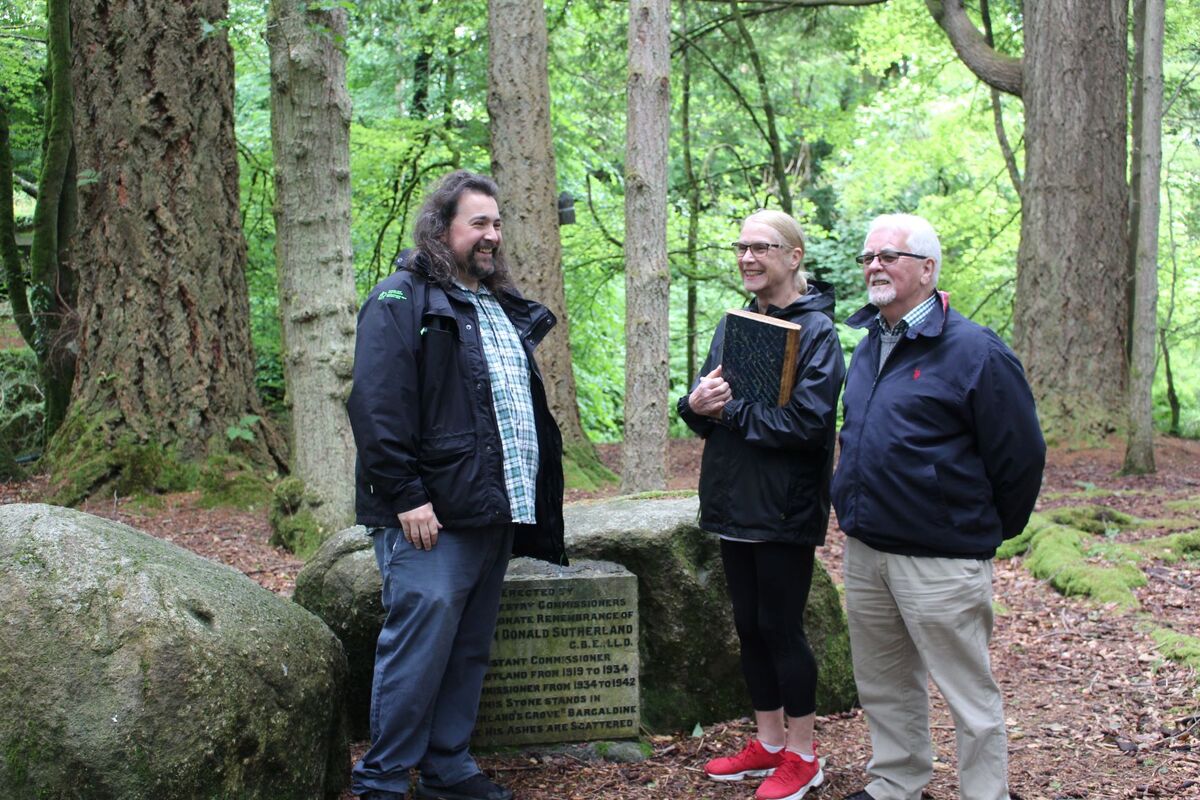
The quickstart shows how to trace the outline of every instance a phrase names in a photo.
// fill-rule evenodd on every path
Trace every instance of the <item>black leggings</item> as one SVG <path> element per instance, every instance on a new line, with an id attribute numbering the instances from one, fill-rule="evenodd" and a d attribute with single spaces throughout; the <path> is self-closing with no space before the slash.
<path id="1" fill-rule="evenodd" d="M 803 615 L 811 584 L 815 547 L 767 542 L 735 542 L 722 539 L 720 543 L 723 563 L 741 648 L 741 664 L 754 709 L 758 711 L 770 711 L 783 707 L 787 716 L 801 717 L 815 712 L 817 665 L 803 628 Z"/>

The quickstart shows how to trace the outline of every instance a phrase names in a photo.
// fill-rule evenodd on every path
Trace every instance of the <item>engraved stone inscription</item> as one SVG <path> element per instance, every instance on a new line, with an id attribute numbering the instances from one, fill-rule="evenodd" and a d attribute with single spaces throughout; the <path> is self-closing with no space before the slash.
<path id="1" fill-rule="evenodd" d="M 473 741 L 484 746 L 525 744 L 637 737 L 639 724 L 637 578 L 622 566 L 608 562 L 582 561 L 563 568 L 527 559 L 511 561 L 507 574 Z"/>

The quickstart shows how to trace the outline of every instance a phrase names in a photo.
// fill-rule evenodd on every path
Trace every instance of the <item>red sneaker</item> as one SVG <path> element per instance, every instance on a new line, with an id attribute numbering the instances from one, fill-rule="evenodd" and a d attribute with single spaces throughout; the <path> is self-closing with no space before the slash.
<path id="1" fill-rule="evenodd" d="M 756 791 L 756 800 L 800 800 L 809 790 L 818 786 L 823 782 L 824 776 L 819 762 L 816 758 L 814 748 L 814 759 L 808 762 L 794 752 L 785 750 L 780 753 L 781 760 L 773 775 L 761 784 Z"/>
<path id="2" fill-rule="evenodd" d="M 710 779 L 720 781 L 739 781 L 746 777 L 762 777 L 772 775 L 783 760 L 784 750 L 774 753 L 768 752 L 757 738 L 753 738 L 737 755 L 730 757 L 722 757 L 711 760 L 705 765 L 705 772 Z"/>

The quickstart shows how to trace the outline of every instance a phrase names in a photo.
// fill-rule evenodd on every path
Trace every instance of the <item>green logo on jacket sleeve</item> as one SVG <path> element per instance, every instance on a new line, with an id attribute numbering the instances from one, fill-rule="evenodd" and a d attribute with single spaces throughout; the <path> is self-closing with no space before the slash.
<path id="1" fill-rule="evenodd" d="M 408 299 L 402 291 L 398 290 L 386 290 L 379 293 L 378 299 L 382 301 L 391 300 L 406 300 Z"/>

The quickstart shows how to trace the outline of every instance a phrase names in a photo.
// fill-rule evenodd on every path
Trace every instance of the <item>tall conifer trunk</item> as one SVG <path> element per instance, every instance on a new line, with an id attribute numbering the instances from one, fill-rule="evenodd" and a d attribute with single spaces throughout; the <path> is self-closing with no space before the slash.
<path id="1" fill-rule="evenodd" d="M 353 524 L 355 447 L 344 405 L 352 376 L 356 299 L 351 244 L 349 142 L 351 107 L 345 79 L 345 56 L 339 43 L 346 35 L 347 15 L 344 9 L 310 9 L 307 0 L 271 0 L 268 24 L 271 66 L 272 140 L 275 164 L 276 257 L 288 406 L 290 410 L 292 474 L 303 481 L 310 496 L 317 501 L 311 512 L 328 532 Z"/>
<path id="2" fill-rule="evenodd" d="M 1128 316 L 1126 141 L 1126 3 L 1122 0 L 1030 0 L 1024 4 L 1024 56 L 1018 60 L 995 52 L 972 23 L 959 0 L 926 0 L 926 5 L 968 67 L 988 85 L 1024 98 L 1026 173 L 1021 187 L 1022 219 L 1014 316 L 1014 346 L 1023 361 L 1044 428 L 1050 441 L 1094 440 L 1123 425 L 1127 382 L 1126 339 Z"/>
<path id="3" fill-rule="evenodd" d="M 180 459 L 199 460 L 234 443 L 258 463 L 285 464 L 283 439 L 264 417 L 255 389 L 245 274 L 246 248 L 240 224 L 238 174 L 233 128 L 233 54 L 220 25 L 227 15 L 226 0 L 183 3 L 142 0 L 73 0 L 75 121 L 79 171 L 91 177 L 81 192 L 77 257 L 80 285 L 80 349 L 74 399 L 49 454 L 62 499 L 75 499 L 123 477 L 132 489 L 146 462 L 123 457 L 149 448 L 170 452 Z M 252 434 L 251 442 L 228 434 L 230 427 Z"/>
<path id="4" fill-rule="evenodd" d="M 666 235 L 667 175 L 670 107 L 669 74 L 669 0 L 631 0 L 629 14 L 625 189 L 626 341 L 626 379 L 622 481 L 623 493 L 662 489 L 666 486 L 668 429 L 669 355 L 668 351 L 669 271 Z"/>
<path id="5" fill-rule="evenodd" d="M 1013 343 L 1025 366 L 1048 435 L 1061 440 L 1094 439 L 1120 427 L 1125 420 L 1126 374 L 1128 212 L 1126 176 L 1126 3 L 1122 0 L 1083 3 L 1040 0 L 1026 4 L 1023 96 L 1026 108 L 1026 162 Z"/>
<path id="6" fill-rule="evenodd" d="M 569 337 L 570 323 L 566 306 L 557 205 L 555 153 L 553 147 L 547 61 L 547 33 L 544 7 L 541 0 L 490 0 L 489 13 L 488 111 L 491 123 L 492 171 L 501 193 L 501 212 L 504 219 L 504 244 L 517 284 L 532 298 L 550 307 L 559 322 L 538 348 L 538 361 L 545 380 L 548 402 L 563 435 L 567 459 L 597 466 L 600 462 L 584 432 L 578 408 Z"/>

